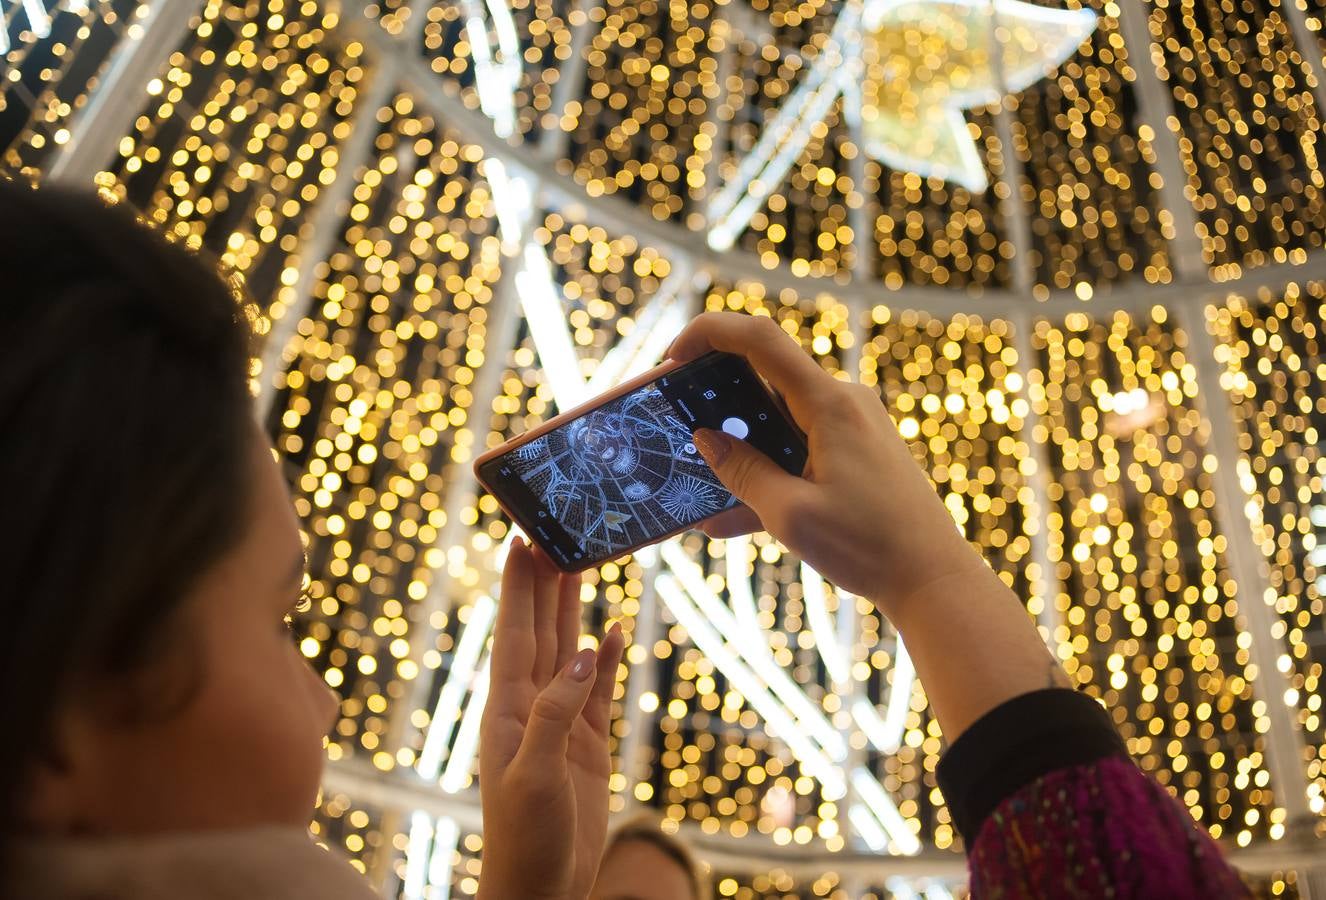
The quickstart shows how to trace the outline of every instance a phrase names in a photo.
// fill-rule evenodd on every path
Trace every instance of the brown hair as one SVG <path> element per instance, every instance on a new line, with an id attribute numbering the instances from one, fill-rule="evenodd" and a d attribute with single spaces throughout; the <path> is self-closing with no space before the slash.
<path id="1" fill-rule="evenodd" d="M 52 756 L 57 710 L 95 686 L 139 678 L 172 647 L 171 631 L 194 580 L 239 540 L 245 519 L 253 413 L 248 384 L 250 329 L 234 291 L 219 278 L 214 265 L 150 230 L 124 206 L 109 207 L 94 194 L 27 186 L 0 178 L 0 309 L 7 339 L 0 360 L 0 468 L 8 477 L 0 517 L 0 569 L 7 581 L 0 600 L 7 645 L 0 657 L 0 684 L 6 688 L 6 725 L 11 738 L 0 742 L 0 847 L 25 826 L 17 812 L 27 803 L 27 773 L 39 758 Z M 192 686 L 179 678 L 171 692 L 185 695 Z M 128 712 L 159 714 L 145 706 Z"/>
<path id="2" fill-rule="evenodd" d="M 630 842 L 645 843 L 657 849 L 681 867 L 687 874 L 691 884 L 693 900 L 710 900 L 709 884 L 691 850 L 681 839 L 662 830 L 657 820 L 649 814 L 645 813 L 628 820 L 611 833 L 604 852 L 604 859 L 619 845 Z"/>

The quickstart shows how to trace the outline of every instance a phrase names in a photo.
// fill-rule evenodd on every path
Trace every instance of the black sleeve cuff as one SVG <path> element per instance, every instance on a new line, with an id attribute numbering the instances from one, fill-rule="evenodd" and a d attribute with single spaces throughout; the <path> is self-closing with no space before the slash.
<path id="1" fill-rule="evenodd" d="M 1020 695 L 986 713 L 957 739 L 942 757 L 937 767 L 937 780 L 961 837 L 969 848 L 985 820 L 1001 802 L 1027 784 L 1052 771 L 1093 762 L 1104 757 L 1128 754 L 1125 746 L 1106 711 L 1091 697 L 1065 688 L 1051 688 Z"/>

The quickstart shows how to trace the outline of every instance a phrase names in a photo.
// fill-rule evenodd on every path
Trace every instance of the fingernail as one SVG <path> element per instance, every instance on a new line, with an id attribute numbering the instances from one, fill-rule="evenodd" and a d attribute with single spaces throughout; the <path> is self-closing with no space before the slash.
<path id="1" fill-rule="evenodd" d="M 715 431 L 707 428 L 703 428 L 696 431 L 694 437 L 694 443 L 711 468 L 717 468 L 722 465 L 731 448 L 731 437 L 724 433 Z"/>
<path id="2" fill-rule="evenodd" d="M 571 678 L 576 681 L 584 681 L 593 669 L 595 652 L 591 647 L 580 650 L 569 666 L 568 673 Z"/>

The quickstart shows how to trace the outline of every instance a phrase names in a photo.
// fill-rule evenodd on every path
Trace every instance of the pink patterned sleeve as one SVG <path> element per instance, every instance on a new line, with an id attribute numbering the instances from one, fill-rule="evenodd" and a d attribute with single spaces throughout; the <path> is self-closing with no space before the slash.
<path id="1" fill-rule="evenodd" d="M 1025 694 L 991 711 L 960 737 L 940 763 L 939 782 L 967 847 L 973 900 L 1030 900 L 1042 898 L 1113 898 L 1119 900 L 1214 900 L 1253 896 L 1215 843 L 1173 796 L 1133 764 L 1104 710 L 1093 699 L 1062 688 Z"/>
<path id="2" fill-rule="evenodd" d="M 1015 791 L 983 823 L 968 853 L 973 898 L 1113 897 L 1122 900 L 1206 900 L 1251 897 L 1248 889 L 1222 855 L 1217 845 L 1166 790 L 1124 757 L 1110 757 L 1091 763 L 1054 771 Z"/>

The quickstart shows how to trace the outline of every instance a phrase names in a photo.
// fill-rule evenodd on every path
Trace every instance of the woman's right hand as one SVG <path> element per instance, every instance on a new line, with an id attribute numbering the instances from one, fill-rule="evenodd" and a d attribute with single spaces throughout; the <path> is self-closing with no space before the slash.
<path id="1" fill-rule="evenodd" d="M 791 414 L 808 439 L 809 459 L 804 477 L 791 476 L 756 448 L 721 432 L 701 428 L 694 441 L 719 479 L 744 505 L 706 521 L 704 531 L 717 538 L 764 528 L 835 584 L 877 602 L 885 613 L 938 578 L 985 564 L 967 543 L 894 425 L 875 389 L 838 380 L 819 367 L 785 331 L 767 317 L 722 312 L 701 314 L 675 339 L 668 356 L 686 362 L 714 349 L 742 356 L 781 394 Z"/>
<path id="2" fill-rule="evenodd" d="M 704 530 L 717 537 L 764 527 L 833 583 L 867 598 L 899 629 L 945 737 L 952 742 L 978 719 L 1007 700 L 1040 688 L 1069 685 L 1064 671 L 1050 654 L 1021 602 L 966 541 L 898 432 L 874 389 L 836 380 L 819 367 L 771 319 L 716 312 L 698 317 L 678 337 L 669 355 L 687 361 L 711 349 L 740 354 L 783 396 L 792 415 L 809 439 L 809 462 L 803 477 L 791 476 L 750 445 L 719 432 L 697 432 L 695 443 L 722 481 L 745 505 L 710 519 Z"/>

